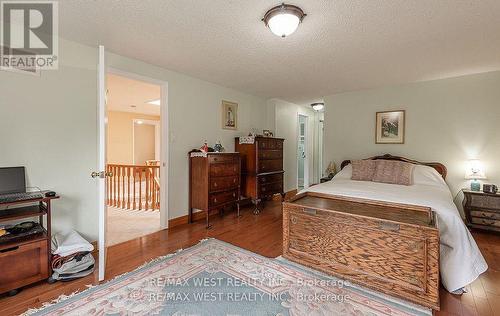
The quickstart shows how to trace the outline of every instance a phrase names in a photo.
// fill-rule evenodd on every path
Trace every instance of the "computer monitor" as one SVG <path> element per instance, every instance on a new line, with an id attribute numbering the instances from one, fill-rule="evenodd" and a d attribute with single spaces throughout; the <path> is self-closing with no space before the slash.
<path id="1" fill-rule="evenodd" d="M 0 169 L 0 195 L 4 194 L 19 193 L 26 193 L 25 167 L 4 167 Z"/>

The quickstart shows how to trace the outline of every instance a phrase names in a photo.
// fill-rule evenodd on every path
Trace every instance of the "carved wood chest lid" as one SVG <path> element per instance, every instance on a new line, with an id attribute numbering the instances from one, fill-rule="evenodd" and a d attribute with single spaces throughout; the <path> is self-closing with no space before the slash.
<path id="1" fill-rule="evenodd" d="M 436 223 L 434 212 L 428 207 L 414 205 L 394 203 L 381 201 L 341 196 L 310 192 L 306 192 L 297 195 L 283 204 L 285 205 L 296 206 L 304 208 L 304 211 L 311 210 L 316 210 L 336 212 L 377 219 L 385 220 L 412 225 L 434 228 L 437 224 Z"/>

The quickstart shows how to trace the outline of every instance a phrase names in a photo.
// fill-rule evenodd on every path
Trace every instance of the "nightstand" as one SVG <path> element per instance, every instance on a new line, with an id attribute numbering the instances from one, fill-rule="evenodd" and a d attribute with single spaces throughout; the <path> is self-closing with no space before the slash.
<path id="1" fill-rule="evenodd" d="M 466 219 L 466 225 L 471 228 L 500 232 L 500 194 L 492 194 L 479 191 L 464 190 L 464 197 L 463 206 Z"/>

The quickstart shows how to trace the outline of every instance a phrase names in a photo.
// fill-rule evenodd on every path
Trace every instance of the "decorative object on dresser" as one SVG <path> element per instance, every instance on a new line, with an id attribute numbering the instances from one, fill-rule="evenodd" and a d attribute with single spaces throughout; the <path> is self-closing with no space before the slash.
<path id="1" fill-rule="evenodd" d="M 263 136 L 266 137 L 272 137 L 274 136 L 272 131 L 268 130 L 263 130 Z"/>
<path id="2" fill-rule="evenodd" d="M 215 152 L 224 152 L 224 147 L 222 145 L 220 140 L 216 142 L 213 148 Z"/>
<path id="3" fill-rule="evenodd" d="M 485 193 L 496 194 L 498 191 L 498 187 L 496 185 L 492 184 L 484 184 L 483 187 L 483 192 Z"/>
<path id="4" fill-rule="evenodd" d="M 464 195 L 463 206 L 466 219 L 466 225 L 470 228 L 474 228 L 484 230 L 500 232 L 500 194 L 496 193 L 487 193 L 469 190 L 463 190 Z"/>
<path id="5" fill-rule="evenodd" d="M 263 199 L 271 197 L 276 194 L 280 194 L 284 199 L 284 191 L 283 178 L 284 174 L 283 165 L 283 147 L 284 139 L 279 138 L 263 137 L 256 136 L 251 143 L 247 138 L 241 138 L 241 143 L 239 137 L 235 137 L 235 150 L 241 154 L 242 164 L 242 195 L 247 198 L 251 198 L 252 202 L 255 206 L 254 213 L 259 214 L 259 204 Z"/>
<path id="6" fill-rule="evenodd" d="M 435 309 L 439 309 L 439 236 L 437 218 L 434 212 L 427 207 L 392 203 L 306 192 L 298 195 L 283 204 L 283 257 L 298 263 L 353 282 L 375 290 Z"/>
<path id="7" fill-rule="evenodd" d="M 405 136 L 405 113 L 404 109 L 399 111 L 392 111 L 376 112 L 376 144 L 404 144 Z"/>
<path id="8" fill-rule="evenodd" d="M 209 219 L 210 211 L 218 209 L 222 213 L 225 206 L 236 205 L 238 217 L 239 215 L 240 187 L 240 179 L 241 161 L 239 153 L 206 153 L 193 151 L 189 153 L 189 223 L 192 223 L 193 217 L 193 209 L 198 209 L 206 212 L 206 227 L 210 228 Z"/>
<path id="9" fill-rule="evenodd" d="M 56 195 L 50 196 L 45 195 L 46 191 L 41 191 L 41 197 L 33 199 L 19 200 L 0 203 L 0 223 L 5 223 L 10 221 L 38 217 L 39 222 L 34 227 L 32 231 L 24 232 L 21 229 L 17 235 L 13 233 L 4 235 L 0 237 L 0 266 L 3 270 L 0 274 L 0 293 L 9 292 L 10 295 L 15 295 L 21 287 L 46 279 L 48 280 L 52 273 L 51 264 L 51 201 L 60 197 Z M 43 217 L 46 216 L 45 227 L 43 227 Z"/>

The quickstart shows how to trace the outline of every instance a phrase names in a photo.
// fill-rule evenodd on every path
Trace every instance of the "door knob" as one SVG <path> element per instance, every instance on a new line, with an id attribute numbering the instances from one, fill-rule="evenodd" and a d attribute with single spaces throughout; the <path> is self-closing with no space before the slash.
<path id="1" fill-rule="evenodd" d="M 95 171 L 91 173 L 91 177 L 94 178 L 100 178 L 111 177 L 113 175 L 112 172 L 105 172 L 103 171 L 99 172 L 95 172 Z"/>

